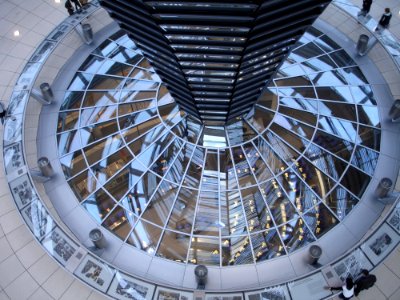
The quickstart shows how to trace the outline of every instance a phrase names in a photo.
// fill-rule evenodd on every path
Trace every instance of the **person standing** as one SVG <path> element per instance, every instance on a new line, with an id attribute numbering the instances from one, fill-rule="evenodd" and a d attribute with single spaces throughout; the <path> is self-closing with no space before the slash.
<path id="1" fill-rule="evenodd" d="M 366 16 L 369 12 L 371 8 L 372 2 L 372 0 L 363 0 L 363 3 L 362 8 L 359 15 Z"/>
<path id="2" fill-rule="evenodd" d="M 0 118 L 1 124 L 5 125 L 4 124 L 4 122 L 7 112 L 7 111 L 3 104 L 3 103 L 0 102 Z"/>
<path id="3" fill-rule="evenodd" d="M 342 292 L 339 296 L 340 299 L 348 300 L 352 298 L 354 295 L 354 283 L 351 277 L 347 277 L 344 285 L 340 287 L 332 287 L 328 288 L 332 291 L 333 290 L 341 290 Z"/>
<path id="4" fill-rule="evenodd" d="M 390 9 L 391 8 L 385 8 L 385 12 L 382 15 L 379 21 L 379 24 L 376 30 L 378 30 L 378 28 L 388 28 L 392 15 Z"/>
<path id="5" fill-rule="evenodd" d="M 71 0 L 66 0 L 65 4 L 65 8 L 66 8 L 70 16 L 73 15 L 74 11 L 72 4 L 70 1 Z"/>
<path id="6" fill-rule="evenodd" d="M 369 273 L 368 270 L 364 269 L 362 269 L 361 272 L 361 277 L 355 281 L 355 288 L 354 292 L 357 297 L 360 292 L 360 291 L 368 289 L 374 285 L 377 280 L 375 275 Z"/>
<path id="7" fill-rule="evenodd" d="M 79 0 L 70 0 L 74 3 L 76 11 L 80 11 L 82 8 L 82 6 Z"/>

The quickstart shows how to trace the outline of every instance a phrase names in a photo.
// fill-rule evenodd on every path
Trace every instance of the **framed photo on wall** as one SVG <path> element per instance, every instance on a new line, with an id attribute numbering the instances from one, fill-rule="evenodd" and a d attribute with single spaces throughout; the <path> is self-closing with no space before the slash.
<path id="1" fill-rule="evenodd" d="M 103 292 L 106 292 L 114 276 L 115 270 L 111 268 L 106 264 L 88 254 L 82 261 L 78 267 L 75 271 L 74 274 L 93 287 Z"/>
<path id="2" fill-rule="evenodd" d="M 120 299 L 146 300 L 151 300 L 154 294 L 155 286 L 151 284 L 144 282 L 119 272 L 117 272 L 114 278 L 108 291 L 108 294 L 115 298 Z"/>
<path id="3" fill-rule="evenodd" d="M 390 215 L 387 220 L 387 222 L 399 235 L 400 233 L 400 201 L 396 206 L 393 211 Z"/>
<path id="4" fill-rule="evenodd" d="M 53 231 L 52 231 L 46 236 L 42 242 L 42 245 L 48 250 L 50 254 L 58 260 L 61 264 L 65 266 L 68 261 L 74 254 L 79 247 L 78 245 L 65 235 L 59 227 L 55 227 Z"/>
<path id="5" fill-rule="evenodd" d="M 363 251 L 373 264 L 376 265 L 390 253 L 396 246 L 400 240 L 399 234 L 391 228 L 388 224 L 384 223 L 361 247 Z"/>
<path id="6" fill-rule="evenodd" d="M 193 293 L 189 292 L 180 291 L 180 290 L 169 289 L 162 287 L 157 287 L 156 293 L 154 299 L 155 300 L 193 300 Z"/>

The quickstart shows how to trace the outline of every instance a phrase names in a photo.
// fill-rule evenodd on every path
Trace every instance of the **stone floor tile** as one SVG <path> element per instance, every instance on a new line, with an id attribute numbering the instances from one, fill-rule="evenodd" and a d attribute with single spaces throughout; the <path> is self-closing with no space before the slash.
<path id="1" fill-rule="evenodd" d="M 372 272 L 376 275 L 377 279 L 376 285 L 382 293 L 384 293 L 386 297 L 390 296 L 397 290 L 400 285 L 400 279 L 391 271 L 383 264 L 381 264 Z"/>
<path id="2" fill-rule="evenodd" d="M 5 260 L 1 263 L 0 264 L 0 285 L 3 289 L 16 279 L 16 278 L 24 272 L 24 268 L 15 255 L 11 255 L 10 257 Z"/>
<path id="3" fill-rule="evenodd" d="M 52 274 L 49 278 L 42 286 L 47 293 L 52 297 L 56 299 L 58 299 L 61 297 L 71 284 L 74 279 L 73 278 L 71 274 L 69 274 L 66 270 L 59 268 L 56 272 Z"/>
<path id="4" fill-rule="evenodd" d="M 373 287 L 367 290 L 360 292 L 359 296 L 357 297 L 361 300 L 385 300 L 387 299 L 385 295 L 375 286 L 373 286 Z"/>
<path id="5" fill-rule="evenodd" d="M 11 299 L 20 300 L 30 299 L 30 297 L 38 288 L 39 287 L 36 281 L 30 276 L 28 272 L 25 272 L 13 281 L 10 285 L 5 288 L 5 291 L 7 294 Z"/>
<path id="6" fill-rule="evenodd" d="M 41 288 L 39 288 L 31 295 L 29 300 L 54 300 L 54 298 L 53 298 L 48 294 Z"/>
<path id="7" fill-rule="evenodd" d="M 37 282 L 41 285 L 54 273 L 60 268 L 58 264 L 50 257 L 47 254 L 42 257 L 28 269 L 28 272 L 34 277 Z"/>
<path id="8" fill-rule="evenodd" d="M 87 285 L 85 285 L 79 281 L 78 280 L 74 280 L 74 282 L 70 285 L 66 291 L 59 300 L 83 300 L 87 299 L 90 295 L 92 291 Z"/>

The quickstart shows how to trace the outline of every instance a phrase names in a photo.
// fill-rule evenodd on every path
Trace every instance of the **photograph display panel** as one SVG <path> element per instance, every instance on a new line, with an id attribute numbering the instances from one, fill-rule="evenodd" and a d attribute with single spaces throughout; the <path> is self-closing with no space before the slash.
<path id="1" fill-rule="evenodd" d="M 243 299 L 243 295 L 240 293 L 234 293 L 230 294 L 226 293 L 227 294 L 206 294 L 206 300 L 241 300 Z"/>
<path id="2" fill-rule="evenodd" d="M 362 269 L 372 270 L 373 266 L 369 261 L 365 255 L 360 249 L 356 249 L 355 251 L 346 257 L 342 260 L 333 265 L 333 268 L 339 277 L 343 283 L 349 275 L 354 279 L 358 277 Z"/>
<path id="3" fill-rule="evenodd" d="M 74 254 L 79 247 L 79 246 L 65 235 L 60 228 L 56 227 L 48 236 L 46 236 L 42 243 L 42 244 L 49 252 L 52 256 L 58 260 L 61 264 L 65 266 L 69 260 Z"/>
<path id="4" fill-rule="evenodd" d="M 373 264 L 376 265 L 390 253 L 396 246 L 400 240 L 400 236 L 388 225 L 385 223 L 360 247 Z"/>
<path id="5" fill-rule="evenodd" d="M 398 234 L 400 234 L 400 201 L 396 206 L 393 211 L 388 218 L 387 221 Z"/>
<path id="6" fill-rule="evenodd" d="M 117 272 L 114 278 L 108 291 L 109 295 L 118 299 L 123 299 L 146 300 L 151 300 L 155 289 L 155 286 L 145 282 L 136 279 L 124 274 L 120 272 Z"/>
<path id="7" fill-rule="evenodd" d="M 285 284 L 280 286 L 277 286 L 263 289 L 263 290 L 258 291 L 254 292 L 245 293 L 245 300 L 289 300 L 291 299 L 289 295 L 288 289 Z"/>
<path id="8" fill-rule="evenodd" d="M 7 174 L 10 174 L 16 171 L 22 167 L 25 163 L 23 156 L 22 145 L 21 143 L 16 143 L 10 145 L 6 147 L 4 147 L 4 163 L 5 169 Z"/>
<path id="9" fill-rule="evenodd" d="M 193 293 L 176 290 L 164 288 L 162 287 L 157 287 L 156 294 L 154 298 L 156 300 L 193 300 Z"/>
<path id="10" fill-rule="evenodd" d="M 300 280 L 295 281 L 291 283 L 288 283 L 288 287 L 293 300 L 316 299 L 322 299 L 326 297 L 331 295 L 333 293 L 325 288 L 328 284 L 321 272 L 318 272 L 314 274 Z"/>
<path id="11" fill-rule="evenodd" d="M 21 213 L 25 221 L 36 237 L 40 240 L 52 230 L 55 225 L 52 218 L 47 211 L 43 204 L 38 200 L 34 200 L 21 211 Z"/>
<path id="12" fill-rule="evenodd" d="M 31 182 L 30 179 L 27 174 L 25 174 L 10 182 L 10 188 L 15 200 L 18 207 L 20 209 L 27 205 L 30 202 L 38 198 L 35 192 Z"/>
<path id="13" fill-rule="evenodd" d="M 108 265 L 89 255 L 87 255 L 83 260 L 75 271 L 74 274 L 93 287 L 103 292 L 106 292 L 112 280 L 115 270 L 109 267 Z"/>

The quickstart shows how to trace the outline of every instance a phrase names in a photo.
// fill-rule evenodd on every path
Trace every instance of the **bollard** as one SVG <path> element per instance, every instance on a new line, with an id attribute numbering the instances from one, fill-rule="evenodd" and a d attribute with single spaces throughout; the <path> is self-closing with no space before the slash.
<path id="1" fill-rule="evenodd" d="M 48 178 L 52 177 L 54 174 L 54 172 L 49 160 L 48 159 L 47 157 L 42 157 L 38 159 L 37 163 L 40 170 L 41 174 L 42 175 Z"/>
<path id="2" fill-rule="evenodd" d="M 318 261 L 322 254 L 322 248 L 316 245 L 312 245 L 309 249 L 309 264 L 311 265 L 315 265 L 319 262 Z"/>
<path id="3" fill-rule="evenodd" d="M 92 28 L 90 24 L 82 24 L 82 34 L 87 44 L 91 44 L 93 41 L 93 33 Z"/>
<path id="4" fill-rule="evenodd" d="M 391 108 L 389 112 L 389 116 L 393 122 L 399 121 L 400 119 L 400 99 L 396 99 Z"/>
<path id="5" fill-rule="evenodd" d="M 206 266 L 202 265 L 198 265 L 195 269 L 194 272 L 196 277 L 197 285 L 197 289 L 203 290 L 204 289 L 207 282 L 207 278 L 208 270 Z"/>
<path id="6" fill-rule="evenodd" d="M 379 183 L 377 188 L 376 189 L 375 193 L 378 198 L 383 198 L 387 196 L 393 184 L 392 180 L 388 178 L 382 178 Z"/>
<path id="7" fill-rule="evenodd" d="M 359 37 L 356 48 L 357 52 L 358 55 L 362 56 L 366 54 L 369 40 L 369 37 L 367 35 L 363 34 L 362 33 Z"/>
<path id="8" fill-rule="evenodd" d="M 106 247 L 107 245 L 105 238 L 101 231 L 98 229 L 94 229 L 89 232 L 89 237 L 92 242 L 97 249 L 102 249 Z"/>
<path id="9" fill-rule="evenodd" d="M 49 104 L 53 101 L 54 97 L 52 90 L 49 84 L 50 83 L 42 83 L 40 86 L 41 93 L 44 100 Z"/>

